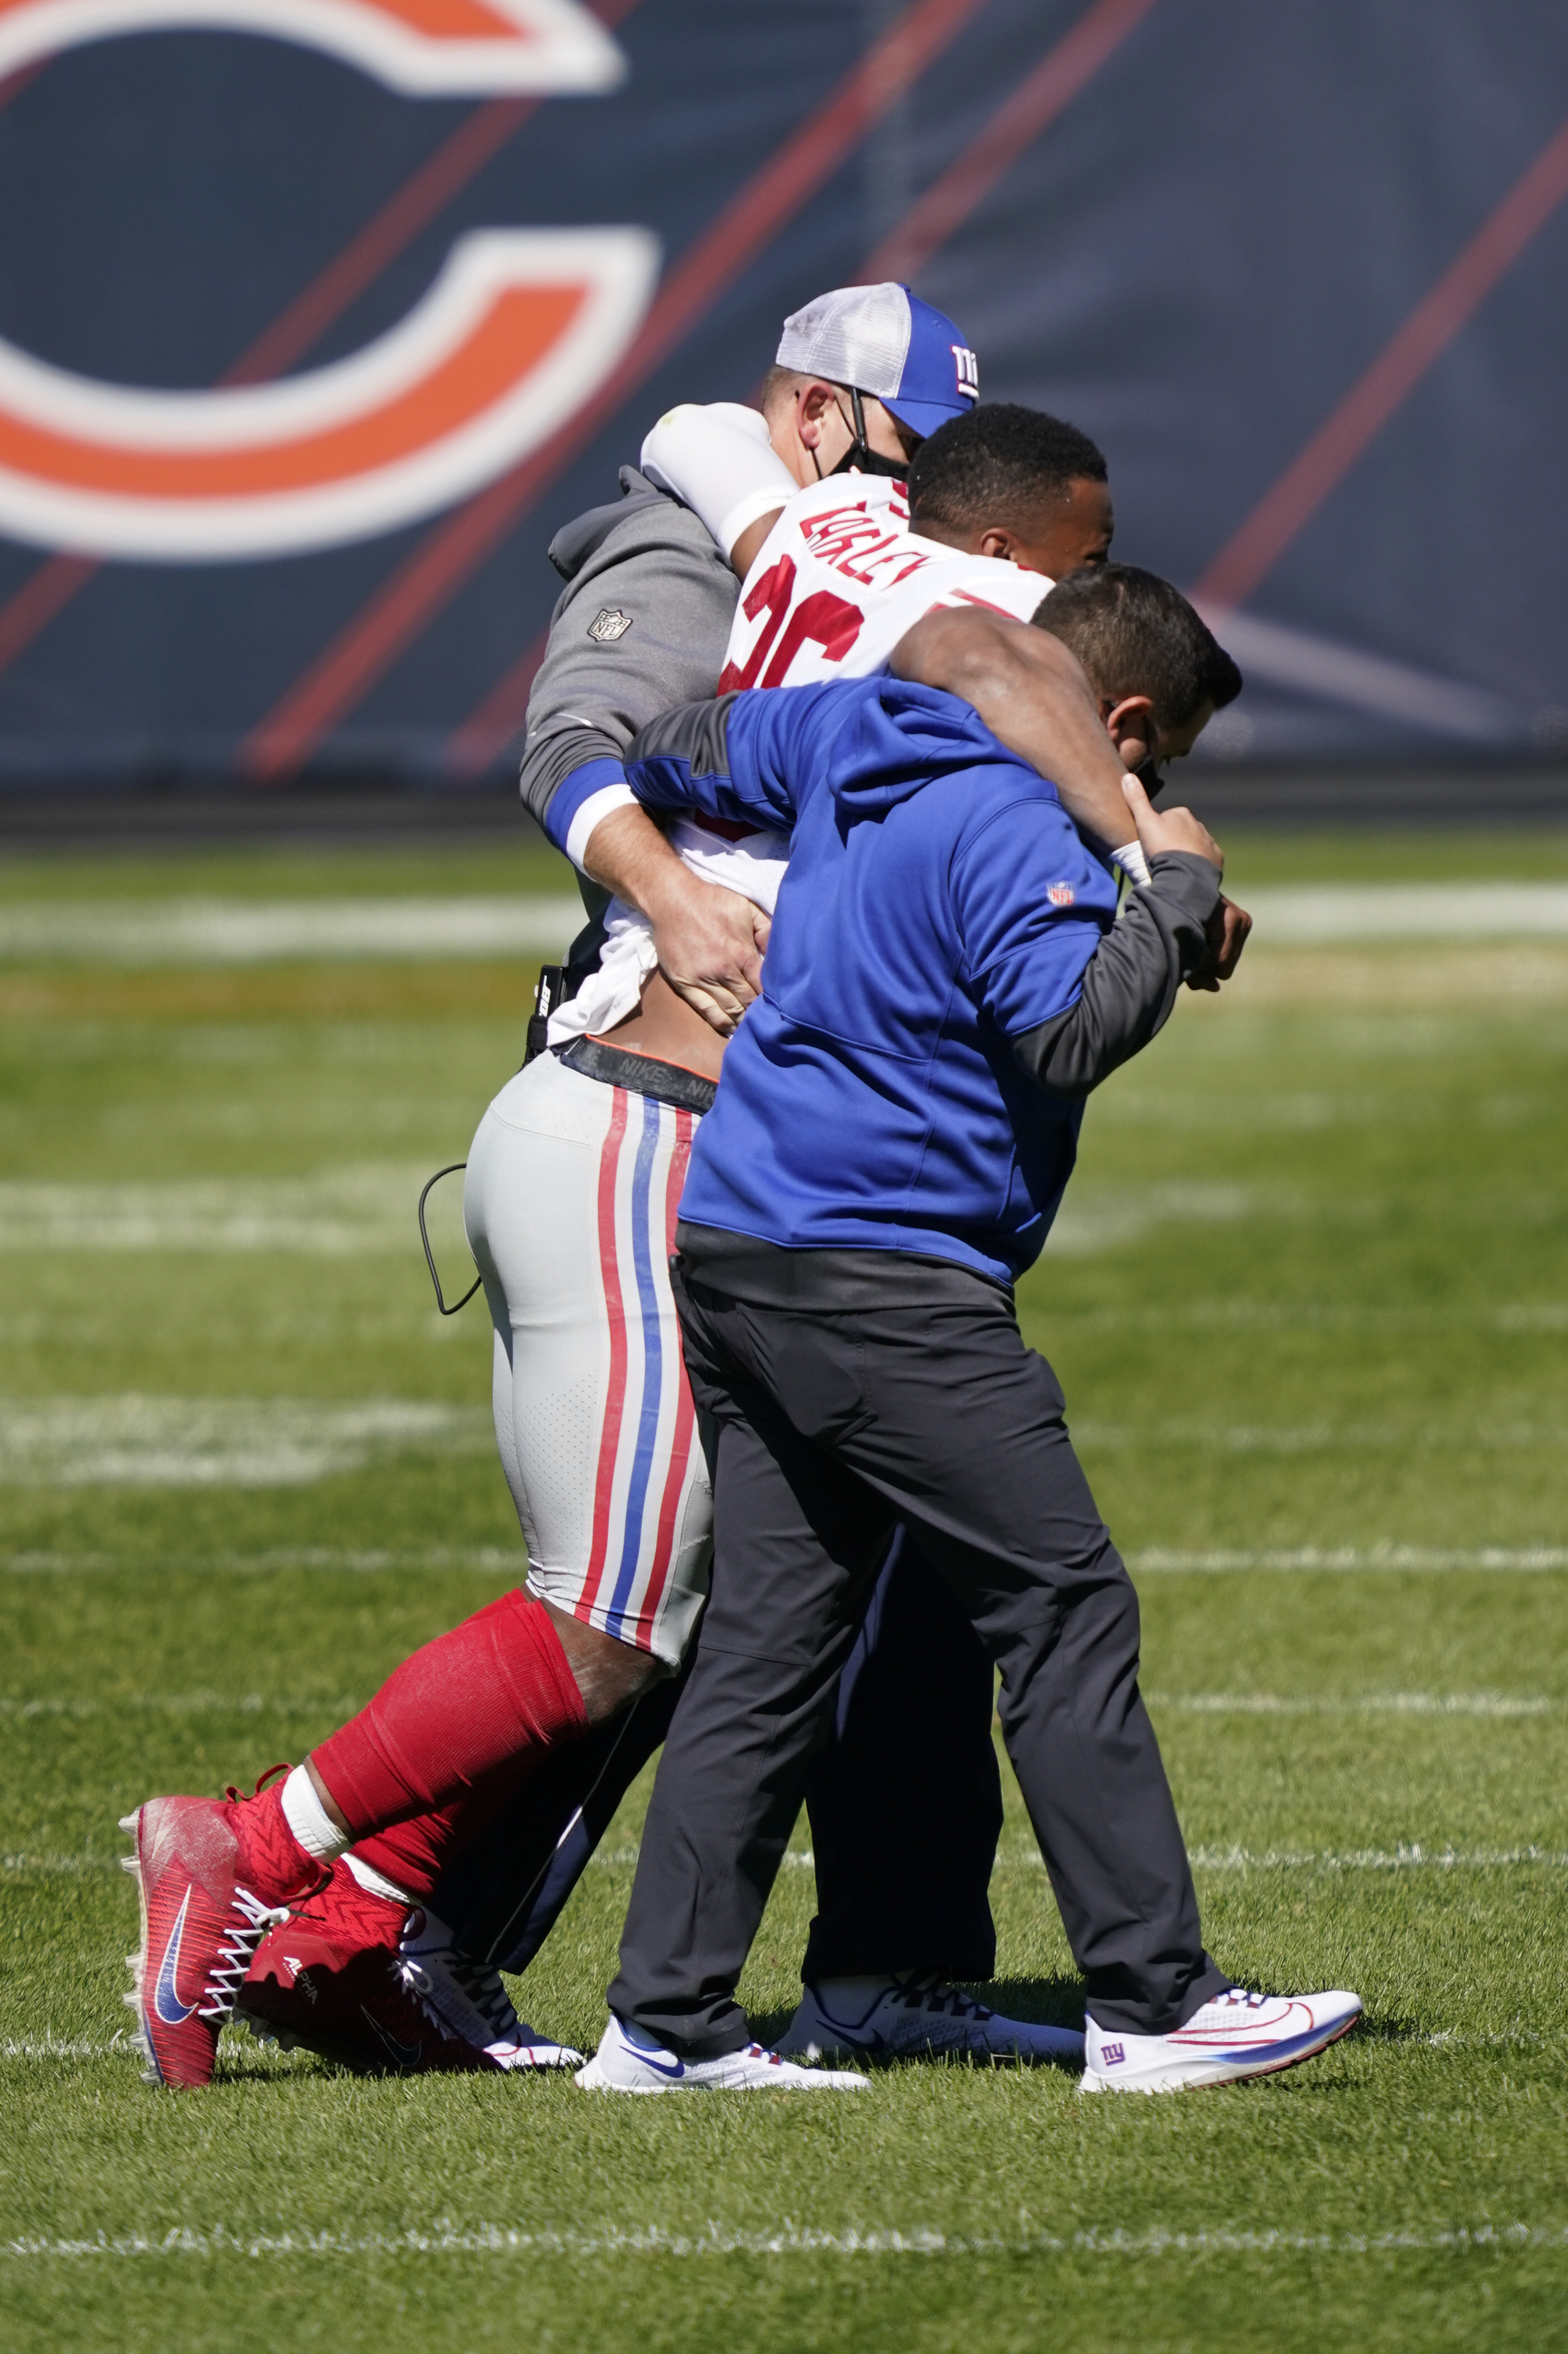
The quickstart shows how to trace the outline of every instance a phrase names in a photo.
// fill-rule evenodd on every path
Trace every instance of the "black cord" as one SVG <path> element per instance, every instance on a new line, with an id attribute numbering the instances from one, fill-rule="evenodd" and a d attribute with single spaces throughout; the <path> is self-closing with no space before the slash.
<path id="1" fill-rule="evenodd" d="M 450 1308 L 446 1303 L 429 1238 L 425 1216 L 425 1203 L 434 1185 L 446 1176 L 466 1169 L 466 1161 L 439 1170 L 425 1185 L 419 1196 L 418 1212 L 419 1229 L 427 1263 L 435 1290 L 440 1313 L 444 1317 L 454 1315 L 463 1308 L 481 1287 L 482 1277 L 477 1274 L 475 1282 L 457 1303 Z"/>

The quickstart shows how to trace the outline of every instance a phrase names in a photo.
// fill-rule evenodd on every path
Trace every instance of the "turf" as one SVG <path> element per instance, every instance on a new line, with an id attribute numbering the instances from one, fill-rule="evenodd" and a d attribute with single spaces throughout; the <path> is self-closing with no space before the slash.
<path id="1" fill-rule="evenodd" d="M 516 1528 L 484 1434 L 489 1341 L 478 1313 L 436 1318 L 410 1219 L 417 1179 L 462 1154 L 479 1110 L 518 1058 L 526 974 L 504 964 L 0 970 L 0 1738 L 5 1745 L 0 1935 L 0 2304 L 15 2347 L 385 2345 L 727 2349 L 1545 2347 L 1568 2344 L 1568 1643 L 1563 1480 L 1568 1312 L 1568 955 L 1552 947 L 1270 954 L 1260 941 L 1227 999 L 1185 1002 L 1170 1034 L 1093 1105 L 1060 1238 L 1022 1295 L 1029 1331 L 1061 1370 L 1079 1443 L 1145 1602 L 1145 1678 L 1195 1861 L 1209 1943 L 1234 1975 L 1277 1986 L 1352 1983 L 1369 2005 L 1356 2038 L 1285 2079 L 1175 2102 L 1079 2101 L 1069 2076 L 905 2067 L 857 2099 L 588 2103 L 566 2082 L 361 2083 L 228 2037 L 209 2096 L 152 2093 L 119 2039 L 134 1892 L 115 1868 L 118 1816 L 155 1788 L 217 1788 L 305 1750 L 408 1649 L 515 1578 Z M 10 870 L 5 894 L 64 898 L 560 888 L 541 859 L 471 852 L 41 861 Z M 1232 882 L 1565 872 L 1562 836 L 1262 834 L 1232 844 Z M 517 1998 L 527 2016 L 580 2041 L 597 2035 L 644 1795 L 636 1794 Z M 1001 2001 L 1032 2016 L 1073 2017 L 1076 1989 L 1027 1824 L 1013 1799 L 995 1881 Z M 744 1987 L 764 2023 L 787 2014 L 812 1898 L 802 1824 Z M 449 1187 L 439 1246 L 460 1265 Z"/>

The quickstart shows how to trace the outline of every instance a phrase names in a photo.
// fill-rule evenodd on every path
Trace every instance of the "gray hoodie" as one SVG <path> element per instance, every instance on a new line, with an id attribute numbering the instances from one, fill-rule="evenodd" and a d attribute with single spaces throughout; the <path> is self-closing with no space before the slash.
<path id="1" fill-rule="evenodd" d="M 588 511 L 558 532 L 549 547 L 550 559 L 567 583 L 552 614 L 546 650 L 531 692 L 519 785 L 524 805 L 549 832 L 549 808 L 565 779 L 584 763 L 608 758 L 619 762 L 636 731 L 667 709 L 712 695 L 722 666 L 740 588 L 732 569 L 696 515 L 627 465 L 620 469 L 620 501 Z M 597 917 L 609 895 L 580 876 L 585 903 Z"/>

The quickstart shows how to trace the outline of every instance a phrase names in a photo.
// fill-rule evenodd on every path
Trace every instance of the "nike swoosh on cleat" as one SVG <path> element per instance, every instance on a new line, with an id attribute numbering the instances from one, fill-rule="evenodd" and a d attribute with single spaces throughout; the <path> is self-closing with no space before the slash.
<path id="1" fill-rule="evenodd" d="M 177 1995 L 176 1976 L 183 1937 L 192 1890 L 187 1886 L 174 1928 L 168 1940 L 155 1982 L 154 2008 L 156 2016 L 163 2024 L 172 2027 L 180 2025 L 190 2016 L 196 2006 L 182 2004 Z"/>
<path id="2" fill-rule="evenodd" d="M 684 2062 L 675 2056 L 672 2065 L 664 2065 L 649 2051 L 633 2043 L 628 2039 L 623 2039 L 626 2049 L 633 2054 L 639 2062 L 667 2079 L 675 2080 L 684 2075 Z"/>
<path id="3" fill-rule="evenodd" d="M 411 2068 L 417 2066 L 422 2052 L 422 2042 L 415 2044 L 411 2047 L 401 2044 L 369 2010 L 367 2007 L 361 2005 L 362 2014 L 381 2042 L 401 2067 Z"/>

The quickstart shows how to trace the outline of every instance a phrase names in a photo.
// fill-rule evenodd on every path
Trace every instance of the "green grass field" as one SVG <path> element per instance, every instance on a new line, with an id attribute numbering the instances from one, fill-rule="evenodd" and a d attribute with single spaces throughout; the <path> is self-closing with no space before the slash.
<path id="1" fill-rule="evenodd" d="M 1568 1554 L 1563 1464 L 1568 1428 L 1568 943 L 1270 950 L 1261 938 L 1226 999 L 1186 1001 L 1167 1036 L 1094 1102 L 1060 1237 L 1022 1293 L 1028 1331 L 1061 1370 L 1082 1450 L 1145 1602 L 1145 1681 L 1195 1860 L 1209 1944 L 1235 1976 L 1279 1988 L 1355 1985 L 1368 2019 L 1352 2041 L 1284 2079 L 1174 2101 L 1079 2101 L 1070 2077 L 907 2066 L 858 2099 L 589 2102 L 565 2081 L 357 2082 L 228 2036 L 210 2094 L 175 2097 L 143 2086 L 120 2001 L 136 1911 L 115 1819 L 154 1790 L 214 1790 L 308 1750 L 408 1649 L 517 1579 L 519 1542 L 488 1433 L 488 1326 L 435 1316 L 411 1219 L 418 1181 L 463 1153 L 480 1110 L 520 1057 L 524 961 L 14 962 L 0 969 L 0 1741 L 1 2307 L 12 2348 L 569 2347 L 586 2349 L 1276 2349 L 1568 2346 Z M 0 900 L 101 900 L 108 917 L 192 892 L 259 900 L 561 890 L 554 862 L 466 850 L 15 864 Z M 1232 845 L 1232 887 L 1307 878 L 1568 876 L 1568 838 L 1257 836 Z M 527 2017 L 585 2044 L 599 2033 L 641 1803 L 628 1810 L 516 1998 Z M 1025 1819 L 1014 1798 L 995 1883 L 1003 2007 L 1072 2016 L 1073 1972 Z M 812 1895 L 803 1823 L 743 1989 L 765 2024 L 788 2014 Z M 461 1258 L 450 1199 L 439 1222 L 450 1267 Z"/>

